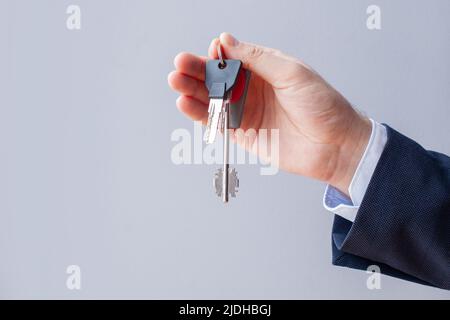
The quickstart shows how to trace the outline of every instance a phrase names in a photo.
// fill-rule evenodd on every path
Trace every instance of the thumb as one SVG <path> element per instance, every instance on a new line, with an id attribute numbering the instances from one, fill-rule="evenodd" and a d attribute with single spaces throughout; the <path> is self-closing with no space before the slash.
<path id="1" fill-rule="evenodd" d="M 246 68 L 257 74 L 271 85 L 277 87 L 281 87 L 285 85 L 286 80 L 292 79 L 293 73 L 297 71 L 300 64 L 293 58 L 283 54 L 277 50 L 244 42 L 240 42 L 229 33 L 222 33 L 220 36 L 220 42 L 227 59 L 234 59 L 241 60 Z"/>

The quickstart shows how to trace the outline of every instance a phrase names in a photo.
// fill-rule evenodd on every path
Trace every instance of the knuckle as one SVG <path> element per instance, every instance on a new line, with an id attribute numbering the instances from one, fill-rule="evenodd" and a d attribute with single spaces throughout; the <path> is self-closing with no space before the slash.
<path id="1" fill-rule="evenodd" d="M 251 59 L 255 60 L 259 58 L 263 55 L 264 51 L 263 49 L 257 46 L 252 46 L 250 49 L 248 54 Z"/>

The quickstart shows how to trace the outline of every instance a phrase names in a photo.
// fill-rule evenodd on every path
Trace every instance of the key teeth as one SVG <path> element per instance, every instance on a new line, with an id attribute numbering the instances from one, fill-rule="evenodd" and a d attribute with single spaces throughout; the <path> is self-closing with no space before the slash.
<path id="1" fill-rule="evenodd" d="M 213 186 L 215 190 L 216 194 L 216 195 L 220 197 L 222 193 L 222 181 L 221 183 L 222 177 L 222 169 L 220 169 L 215 173 L 213 181 Z"/>
<path id="2" fill-rule="evenodd" d="M 236 169 L 230 167 L 228 175 L 229 174 L 228 180 L 229 178 L 228 192 L 231 197 L 235 198 L 238 191 L 239 185 L 239 180 L 238 178 Z M 218 197 L 222 197 L 223 190 L 222 189 L 222 174 L 223 170 L 221 167 L 215 174 L 213 182 L 213 185 L 215 189 L 216 194 Z"/>

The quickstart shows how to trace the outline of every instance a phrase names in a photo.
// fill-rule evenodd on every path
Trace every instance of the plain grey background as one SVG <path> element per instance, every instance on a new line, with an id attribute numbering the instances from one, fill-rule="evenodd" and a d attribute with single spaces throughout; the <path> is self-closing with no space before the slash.
<path id="1" fill-rule="evenodd" d="M 173 68 L 173 57 L 181 50 L 205 55 L 210 40 L 224 31 L 231 31 L 240 39 L 274 47 L 301 58 L 313 67 L 360 109 L 376 120 L 387 123 L 430 149 L 450 154 L 450 61 L 450 1 L 389 1 L 385 0 L 309 1 L 138 1 L 132 0 L 12 1 L 0 0 L 0 298 L 224 298 L 361 298 L 365 299 L 396 298 L 450 298 L 449 292 L 383 276 L 381 290 L 367 290 L 365 272 L 331 266 L 330 234 L 332 215 L 322 208 L 323 183 L 284 173 L 273 176 L 260 176 L 258 166 L 238 165 L 241 182 L 239 197 L 225 207 L 214 194 L 210 182 L 216 166 L 198 165 L 175 166 L 170 159 L 172 131 L 177 128 L 193 129 L 192 123 L 178 112 L 175 106 L 176 95 L 167 87 L 167 75 Z M 381 6 L 382 30 L 370 32 L 366 27 L 366 9 L 371 3 Z M 66 266 L 78 264 L 82 271 L 82 289 L 74 292 L 66 288 Z M 66 9 L 71 3 L 81 7 L 81 31 L 69 31 L 66 27 Z"/>

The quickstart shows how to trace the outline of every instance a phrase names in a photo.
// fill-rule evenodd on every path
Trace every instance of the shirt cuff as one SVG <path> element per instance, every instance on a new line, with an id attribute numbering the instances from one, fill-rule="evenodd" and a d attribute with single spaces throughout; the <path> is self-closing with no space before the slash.
<path id="1" fill-rule="evenodd" d="M 338 215 L 347 220 L 354 222 L 360 205 L 363 199 L 369 183 L 374 172 L 380 157 L 383 151 L 387 141 L 387 134 L 386 127 L 371 119 L 372 129 L 368 144 L 355 172 L 348 189 L 349 197 L 330 185 L 327 185 L 323 199 L 323 204 L 326 210 Z"/>

